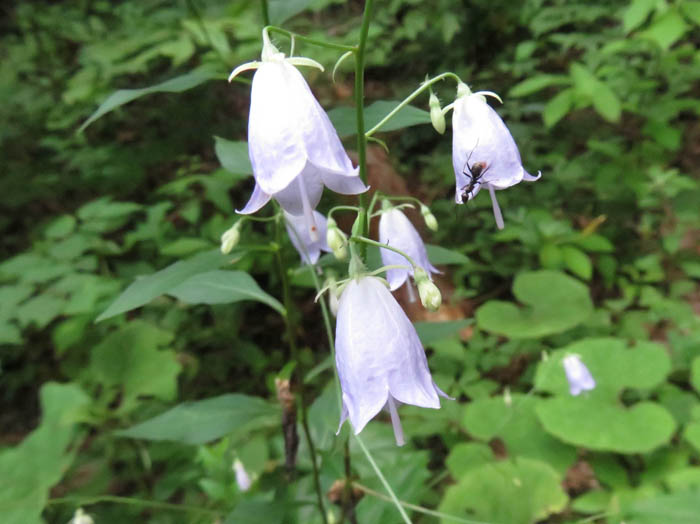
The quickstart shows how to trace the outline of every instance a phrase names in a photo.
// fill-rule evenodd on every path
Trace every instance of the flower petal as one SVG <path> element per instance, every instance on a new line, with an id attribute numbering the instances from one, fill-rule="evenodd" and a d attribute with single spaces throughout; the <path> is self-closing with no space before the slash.
<path id="1" fill-rule="evenodd" d="M 270 200 L 271 196 L 263 191 L 257 183 L 256 183 L 252 194 L 249 200 L 242 210 L 236 210 L 236 213 L 241 214 L 251 214 L 256 212 L 264 206 Z"/>
<path id="2" fill-rule="evenodd" d="M 310 230 L 312 226 L 308 224 L 305 215 L 294 215 L 284 212 L 285 222 L 286 229 L 292 243 L 296 249 L 304 263 L 309 264 L 314 264 L 318 261 L 321 251 L 331 252 L 326 242 L 327 220 L 320 212 L 313 210 L 313 217 L 315 223 L 313 227 L 317 228 L 316 240 L 312 239 Z"/>

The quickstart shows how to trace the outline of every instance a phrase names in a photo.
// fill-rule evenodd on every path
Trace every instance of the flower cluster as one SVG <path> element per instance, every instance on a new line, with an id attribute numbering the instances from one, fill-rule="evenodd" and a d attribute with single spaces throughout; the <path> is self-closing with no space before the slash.
<path id="1" fill-rule="evenodd" d="M 256 184 L 248 202 L 238 213 L 245 215 L 255 213 L 273 198 L 280 205 L 288 234 L 303 263 L 315 266 L 322 251 L 332 252 L 338 261 L 349 259 L 349 279 L 337 282 L 331 276 L 327 280 L 337 318 L 335 340 L 336 350 L 335 359 L 342 391 L 342 411 L 340 425 L 348 418 L 357 434 L 384 408 L 389 412 L 398 445 L 405 443 L 396 407 L 406 404 L 435 409 L 440 408 L 440 396 L 450 398 L 439 389 L 431 377 L 424 349 L 413 325 L 391 293 L 405 284 L 410 297 L 415 297 L 414 284 L 424 306 L 433 312 L 440 307 L 443 297 L 431 277 L 439 272 L 430 262 L 428 252 L 417 230 L 401 209 L 410 204 L 394 205 L 391 196 L 381 196 L 381 210 L 374 214 L 374 198 L 368 210 L 358 210 L 358 220 L 350 238 L 339 228 L 330 211 L 327 218 L 316 210 L 325 187 L 344 195 L 359 194 L 369 189 L 359 175 L 359 168 L 353 166 L 331 122 L 296 66 L 323 67 L 308 58 L 286 57 L 270 42 L 267 32 L 263 31 L 262 60 L 238 66 L 230 77 L 254 68 L 248 129 L 249 154 Z M 498 228 L 503 228 L 503 220 L 494 192 L 527 180 L 538 180 L 523 169 L 517 146 L 502 120 L 486 102 L 485 96 L 497 96 L 487 92 L 474 93 L 460 81 L 455 102 L 443 109 L 431 90 L 429 103 L 431 121 L 438 133 L 445 133 L 445 112 L 453 108 L 453 164 L 456 180 L 455 201 L 460 204 L 475 197 L 483 186 L 490 192 Z M 387 281 L 366 270 L 353 242 L 364 242 L 379 246 Z M 222 235 L 222 252 L 229 252 L 240 238 L 241 220 Z M 363 237 L 365 211 L 370 219 L 379 215 L 379 243 Z M 439 224 L 428 207 L 419 202 L 421 213 L 429 230 L 437 230 Z M 581 373 L 565 363 L 566 374 L 577 372 L 580 380 Z M 242 466 L 236 469 L 237 477 L 243 478 Z"/>

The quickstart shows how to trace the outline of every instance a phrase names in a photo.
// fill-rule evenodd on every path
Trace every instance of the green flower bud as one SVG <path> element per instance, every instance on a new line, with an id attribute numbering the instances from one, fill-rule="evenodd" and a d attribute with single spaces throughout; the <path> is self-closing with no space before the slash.
<path id="1" fill-rule="evenodd" d="M 332 251 L 335 257 L 339 260 L 346 260 L 348 255 L 347 242 L 347 236 L 338 228 L 337 224 L 333 218 L 328 218 L 327 225 L 327 234 L 326 238 L 328 246 Z"/>
<path id="2" fill-rule="evenodd" d="M 420 209 L 426 225 L 430 230 L 434 231 L 438 231 L 438 224 L 437 220 L 428 207 L 422 204 Z"/>
<path id="3" fill-rule="evenodd" d="M 436 131 L 440 134 L 444 134 L 446 127 L 445 117 L 440 106 L 439 100 L 435 94 L 431 93 L 429 100 L 430 114 L 431 122 Z"/>
<path id="4" fill-rule="evenodd" d="M 422 305 L 431 312 L 434 312 L 438 310 L 442 302 L 442 297 L 438 288 L 429 278 L 425 270 L 417 266 L 414 270 L 414 280 L 417 286 Z"/>
<path id="5" fill-rule="evenodd" d="M 241 221 L 239 220 L 230 228 L 222 234 L 221 239 L 221 250 L 222 254 L 226 254 L 230 253 L 233 248 L 239 243 L 240 239 L 240 235 Z"/>

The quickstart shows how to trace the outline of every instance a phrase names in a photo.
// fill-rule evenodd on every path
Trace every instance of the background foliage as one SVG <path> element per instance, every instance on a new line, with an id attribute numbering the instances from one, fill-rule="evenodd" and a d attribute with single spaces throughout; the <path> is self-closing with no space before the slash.
<path id="1" fill-rule="evenodd" d="M 486 194 L 455 211 L 449 137 L 439 137 L 427 123 L 425 98 L 383 134 L 391 154 L 370 150 L 372 186 L 414 195 L 430 203 L 440 223 L 431 254 L 446 272 L 440 283 L 447 303 L 435 317 L 415 316 L 437 383 L 457 399 L 436 412 L 402 407 L 409 444 L 396 449 L 387 420 L 371 422 L 362 435 L 401 499 L 459 517 L 492 523 L 569 522 L 694 523 L 700 513 L 700 212 L 700 2 L 691 0 L 613 0 L 439 1 L 394 0 L 378 3 L 370 33 L 367 75 L 368 123 L 375 122 L 428 75 L 452 69 L 473 87 L 500 92 L 506 104 L 498 108 L 519 143 L 527 169 L 544 173 L 541 181 L 500 193 L 507 228 L 496 231 Z M 283 338 L 281 294 L 266 226 L 245 227 L 243 244 L 227 257 L 218 253 L 218 241 L 252 188 L 245 139 L 249 86 L 224 82 L 233 66 L 259 56 L 262 19 L 259 4 L 242 0 L 117 2 L 79 0 L 15 2 L 3 11 L 0 44 L 1 257 L 0 272 L 0 512 L 4 524 L 65 523 L 82 504 L 97 522 L 316 522 L 308 449 L 300 444 L 296 482 L 288 483 L 274 378 L 288 378 L 293 366 Z M 302 350 L 299 364 L 307 370 L 311 431 L 320 453 L 323 492 L 345 476 L 329 356 L 307 274 L 286 240 L 281 253 L 291 266 Z M 272 22 L 305 35 L 349 44 L 356 43 L 363 2 L 330 0 L 269 1 Z M 344 65 L 332 83 L 329 74 L 308 73 L 315 92 L 352 149 L 351 69 Z M 397 522 L 398 516 L 360 451 L 351 447 L 353 474 L 364 494 L 355 507 L 357 522 Z M 567 351 L 581 354 L 599 385 L 584 397 L 570 397 L 560 363 Z M 256 481 L 249 493 L 238 489 L 231 466 L 237 457 Z M 331 69 L 337 52 L 304 45 L 301 51 Z M 453 100 L 452 86 L 437 89 L 445 104 Z M 414 512 L 416 522 L 452 521 Z"/>

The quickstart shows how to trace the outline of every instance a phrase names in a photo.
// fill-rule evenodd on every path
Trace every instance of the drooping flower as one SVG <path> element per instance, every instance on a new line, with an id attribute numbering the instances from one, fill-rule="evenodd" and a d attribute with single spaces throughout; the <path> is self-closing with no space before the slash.
<path id="1" fill-rule="evenodd" d="M 252 481 L 244 466 L 240 460 L 236 458 L 233 463 L 232 469 L 233 467 L 236 482 L 240 491 L 245 492 L 249 490 L 252 484 Z"/>
<path id="2" fill-rule="evenodd" d="M 595 389 L 596 383 L 590 372 L 581 359 L 579 355 L 571 354 L 564 357 L 562 362 L 569 385 L 571 395 L 577 396 L 583 391 Z"/>
<path id="3" fill-rule="evenodd" d="M 389 245 L 404 252 L 414 260 L 418 266 L 423 268 L 428 275 L 439 272 L 429 261 L 426 248 L 419 234 L 408 218 L 396 207 L 382 211 L 379 223 L 379 238 L 381 243 Z M 406 266 L 388 269 L 386 274 L 392 291 L 397 289 L 408 279 L 409 275 L 413 277 L 413 269 L 408 261 L 400 254 L 385 248 L 381 248 L 380 253 L 384 265 Z"/>
<path id="4" fill-rule="evenodd" d="M 523 167 L 519 151 L 507 127 L 497 113 L 487 103 L 484 95 L 497 96 L 490 92 L 472 93 L 464 83 L 458 86 L 458 97 L 455 102 L 452 122 L 453 128 L 453 164 L 456 180 L 456 188 L 455 201 L 459 204 L 474 198 L 482 187 L 487 188 L 491 197 L 495 219 L 499 230 L 504 227 L 503 219 L 494 191 L 504 189 L 523 181 L 534 181 L 539 179 L 540 175 L 532 176 Z"/>
<path id="5" fill-rule="evenodd" d="M 304 78 L 294 65 L 309 65 L 324 69 L 311 59 L 299 57 L 287 58 L 272 45 L 265 31 L 263 31 L 264 44 L 261 61 L 244 64 L 235 69 L 230 78 L 247 69 L 257 69 L 252 84 L 248 131 L 249 154 L 256 183 L 251 199 L 239 213 L 248 214 L 256 212 L 273 197 L 291 215 L 304 215 L 310 229 L 314 224 L 313 210 L 320 200 L 324 185 L 341 194 L 359 194 L 368 189 L 359 177 L 359 168 L 354 168 L 329 118 L 314 96 Z"/>
<path id="6" fill-rule="evenodd" d="M 296 249 L 304 263 L 309 264 L 314 264 L 318 261 L 321 251 L 331 252 L 326 242 L 326 236 L 327 220 L 320 212 L 313 210 L 313 216 L 315 229 L 310 229 L 307 225 L 307 221 L 303 215 L 293 215 L 285 211 L 284 214 L 286 229 L 292 243 Z"/>
<path id="7" fill-rule="evenodd" d="M 342 411 L 340 425 L 349 417 L 356 435 L 384 407 L 389 409 L 398 446 L 405 442 L 396 407 L 401 403 L 436 409 L 440 407 L 439 395 L 447 397 L 436 385 L 431 377 L 423 347 L 412 324 L 381 279 L 369 275 L 349 281 L 340 297 L 336 328 L 336 363 L 342 391 Z"/>

